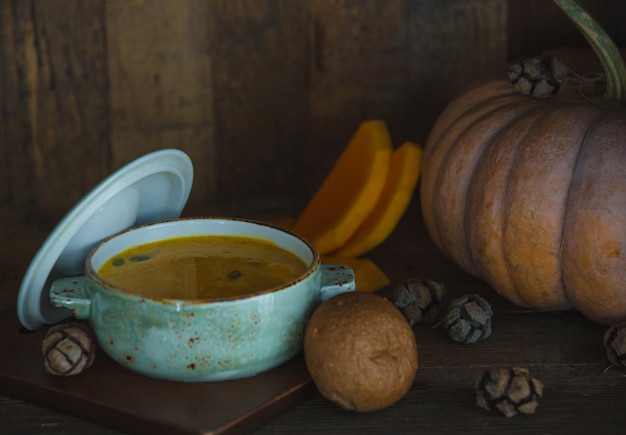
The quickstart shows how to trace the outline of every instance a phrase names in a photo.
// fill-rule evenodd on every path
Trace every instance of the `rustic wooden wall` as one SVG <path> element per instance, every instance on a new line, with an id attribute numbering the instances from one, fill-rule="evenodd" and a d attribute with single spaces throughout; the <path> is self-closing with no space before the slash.
<path id="1" fill-rule="evenodd" d="M 438 113 L 459 90 L 482 75 L 499 71 L 508 59 L 562 45 L 584 46 L 584 39 L 549 0 L 129 0 L 0 0 L 0 206 L 33 203 L 49 211 L 65 211 L 111 171 L 137 156 L 159 148 L 180 147 L 193 157 L 196 173 L 191 201 L 199 203 L 289 204 L 297 208 L 316 188 L 360 121 L 370 117 L 386 119 L 395 143 L 410 139 L 422 143 Z M 583 1 L 620 45 L 626 43 L 626 6 L 622 0 Z"/>

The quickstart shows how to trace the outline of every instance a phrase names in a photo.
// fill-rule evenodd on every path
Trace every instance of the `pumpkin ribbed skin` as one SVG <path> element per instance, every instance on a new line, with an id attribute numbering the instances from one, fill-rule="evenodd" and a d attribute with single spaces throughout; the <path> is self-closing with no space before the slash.
<path id="1" fill-rule="evenodd" d="M 484 280 L 505 298 L 519 305 L 545 310 L 575 309 L 598 323 L 615 324 L 626 320 L 626 110 L 595 105 L 574 95 L 539 100 L 517 93 L 507 80 L 492 80 L 475 85 L 452 101 L 436 122 L 424 147 L 421 187 L 421 206 L 427 230 L 438 247 L 465 271 Z"/>

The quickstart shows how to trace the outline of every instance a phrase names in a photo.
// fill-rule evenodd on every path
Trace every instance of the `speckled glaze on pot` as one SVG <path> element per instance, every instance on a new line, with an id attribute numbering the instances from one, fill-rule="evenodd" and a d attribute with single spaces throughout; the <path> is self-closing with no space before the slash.
<path id="1" fill-rule="evenodd" d="M 77 318 L 88 319 L 102 349 L 117 362 L 139 373 L 154 377 L 183 381 L 214 381 L 252 376 L 277 366 L 291 358 L 301 350 L 305 322 L 320 302 L 338 293 L 355 290 L 354 274 L 349 267 L 338 265 L 321 265 L 319 255 L 309 243 L 290 232 L 270 225 L 239 219 L 209 218 L 205 219 L 182 219 L 137 227 L 105 240 L 92 250 L 86 261 L 86 276 L 60 279 L 53 284 L 50 297 L 53 305 L 68 307 Z M 102 279 L 96 272 L 105 261 L 126 248 L 161 239 L 201 234 L 228 234 L 269 239 L 299 256 L 310 266 L 302 276 L 282 287 L 246 296 L 215 301 L 163 299 L 150 299 L 129 294 Z"/>

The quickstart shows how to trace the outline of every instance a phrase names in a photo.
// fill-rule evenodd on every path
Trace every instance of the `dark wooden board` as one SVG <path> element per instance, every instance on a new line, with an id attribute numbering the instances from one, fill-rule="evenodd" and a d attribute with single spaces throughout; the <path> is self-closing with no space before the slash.
<path id="1" fill-rule="evenodd" d="M 44 370 L 40 344 L 46 332 L 45 328 L 36 332 L 23 332 L 13 310 L 1 310 L 0 315 L 0 347 L 3 351 L 0 360 L 0 391 L 55 409 L 97 421 L 105 425 L 136 433 L 179 433 L 194 434 L 243 432 L 263 424 L 310 395 L 314 389 L 301 355 L 275 369 L 250 378 L 232 381 L 197 383 L 183 383 L 154 379 L 136 374 L 124 368 L 109 358 L 99 348 L 96 360 L 90 369 L 76 377 L 58 377 L 50 375 Z"/>

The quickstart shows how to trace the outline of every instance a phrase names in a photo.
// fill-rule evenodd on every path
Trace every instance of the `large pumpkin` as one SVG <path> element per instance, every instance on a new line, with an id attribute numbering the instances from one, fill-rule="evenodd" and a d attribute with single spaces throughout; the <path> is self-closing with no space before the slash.
<path id="1" fill-rule="evenodd" d="M 484 280 L 505 298 L 520 305 L 545 310 L 575 309 L 596 322 L 610 324 L 626 321 L 626 108 L 626 77 L 623 60 L 610 40 L 572 0 L 555 0 L 584 33 L 601 60 L 606 76 L 605 98 L 601 101 L 591 101 L 573 90 L 545 100 L 519 94 L 508 79 L 487 81 L 473 86 L 451 102 L 436 122 L 425 145 L 422 168 L 421 203 L 426 227 L 437 246 L 464 270 Z"/>

